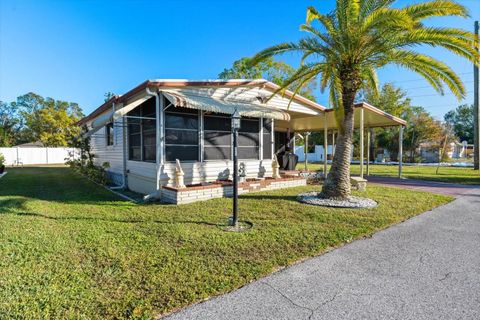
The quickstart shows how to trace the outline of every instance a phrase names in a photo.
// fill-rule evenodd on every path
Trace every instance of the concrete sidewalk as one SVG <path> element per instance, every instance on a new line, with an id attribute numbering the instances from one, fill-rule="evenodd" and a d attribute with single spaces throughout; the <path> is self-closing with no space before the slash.
<path id="1" fill-rule="evenodd" d="M 273 274 L 233 292 L 187 308 L 171 315 L 166 319 L 371 319 L 480 319 L 480 189 L 475 189 L 448 204 L 377 233 L 370 238 L 355 241 L 345 246 Z"/>

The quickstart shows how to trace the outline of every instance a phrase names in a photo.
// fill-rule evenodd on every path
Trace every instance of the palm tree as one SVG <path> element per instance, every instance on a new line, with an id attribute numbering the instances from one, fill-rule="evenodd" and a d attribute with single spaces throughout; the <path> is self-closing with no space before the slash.
<path id="1" fill-rule="evenodd" d="M 321 91 L 328 87 L 330 103 L 336 111 L 336 119 L 339 129 L 332 166 L 321 192 L 320 197 L 343 199 L 348 198 L 351 192 L 350 181 L 350 166 L 354 120 L 354 100 L 361 89 L 368 89 L 377 92 L 378 83 L 376 70 L 388 64 L 392 64 L 418 73 L 437 91 L 443 95 L 444 84 L 460 99 L 465 96 L 465 88 L 460 78 L 451 68 L 441 61 L 415 51 L 416 47 L 423 45 L 442 47 L 477 64 L 479 60 L 473 33 L 461 29 L 442 27 L 430 27 L 423 24 L 424 20 L 432 17 L 453 16 L 468 17 L 468 10 L 463 6 L 451 0 L 438 0 L 409 5 L 400 9 L 391 7 L 395 0 L 336 0 L 336 8 L 328 14 L 321 14 L 313 6 L 307 9 L 306 23 L 299 28 L 309 35 L 294 43 L 284 43 L 263 50 L 252 58 L 252 65 L 270 57 L 289 52 L 296 52 L 302 55 L 300 68 L 288 79 L 282 85 L 279 92 L 293 85 L 296 93 L 313 78 L 319 79 Z"/>

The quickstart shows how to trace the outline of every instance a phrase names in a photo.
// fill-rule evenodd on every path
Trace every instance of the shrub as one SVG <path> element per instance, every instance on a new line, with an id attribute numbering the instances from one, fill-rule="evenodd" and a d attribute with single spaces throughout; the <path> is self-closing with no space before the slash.
<path id="1" fill-rule="evenodd" d="M 79 158 L 75 159 L 74 155 L 74 151 L 69 152 L 69 158 L 65 161 L 74 171 L 87 177 L 93 181 L 103 185 L 105 185 L 109 183 L 108 175 L 106 169 L 108 169 L 110 166 L 108 162 L 104 162 L 101 166 L 95 165 L 93 161 L 94 157 L 90 150 L 90 137 L 82 140 L 78 141 L 76 146 L 80 148 L 81 152 Z"/>
<path id="2" fill-rule="evenodd" d="M 5 158 L 3 154 L 1 152 L 0 155 L 0 166 L 6 165 L 5 164 Z"/>

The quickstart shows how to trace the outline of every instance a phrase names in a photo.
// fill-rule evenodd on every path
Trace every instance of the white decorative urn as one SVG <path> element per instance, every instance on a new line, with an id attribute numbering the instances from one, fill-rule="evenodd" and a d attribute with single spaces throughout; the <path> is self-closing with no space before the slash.
<path id="1" fill-rule="evenodd" d="M 280 167 L 278 161 L 277 156 L 275 155 L 273 156 L 272 165 L 272 178 L 276 179 L 280 178 L 279 167 Z"/>
<path id="2" fill-rule="evenodd" d="M 177 188 L 185 188 L 184 179 L 184 173 L 181 166 L 180 162 L 177 158 L 176 160 L 175 175 L 174 187 Z"/>

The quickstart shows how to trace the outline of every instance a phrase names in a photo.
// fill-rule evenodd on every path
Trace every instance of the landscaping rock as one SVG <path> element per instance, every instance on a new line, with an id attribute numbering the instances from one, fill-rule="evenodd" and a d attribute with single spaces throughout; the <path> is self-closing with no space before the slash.
<path id="1" fill-rule="evenodd" d="M 300 202 L 312 205 L 324 206 L 328 207 L 351 208 L 375 208 L 378 204 L 377 202 L 371 199 L 361 197 L 351 196 L 346 200 L 342 200 L 328 199 L 320 198 L 318 192 L 308 192 L 297 195 L 297 200 Z"/>

